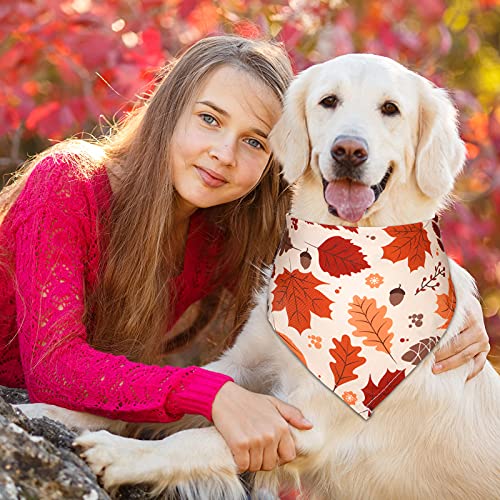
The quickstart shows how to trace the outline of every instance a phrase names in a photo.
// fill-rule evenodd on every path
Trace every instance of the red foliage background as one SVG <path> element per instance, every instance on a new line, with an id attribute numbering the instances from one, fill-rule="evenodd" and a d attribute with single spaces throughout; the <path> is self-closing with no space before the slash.
<path id="1" fill-rule="evenodd" d="M 500 58 L 497 50 L 500 27 L 499 0 L 452 1 L 436 0 L 355 1 L 319 0 L 229 0 L 225 1 L 195 0 L 71 0 L 18 0 L 0 5 L 0 173 L 12 172 L 29 156 L 45 148 L 48 144 L 84 130 L 97 135 L 106 130 L 109 122 L 128 110 L 136 97 L 146 92 L 156 69 L 173 58 L 180 49 L 205 35 L 218 32 L 236 32 L 247 36 L 272 35 L 284 42 L 298 71 L 314 63 L 348 52 L 372 52 L 392 57 L 425 75 L 439 85 L 451 89 L 461 113 L 461 130 L 468 149 L 468 166 L 456 186 L 457 202 L 444 218 L 442 226 L 448 252 L 471 272 L 479 284 L 488 331 L 494 345 L 500 342 L 500 308 L 499 219 L 500 197 L 498 161 L 500 157 Z"/>

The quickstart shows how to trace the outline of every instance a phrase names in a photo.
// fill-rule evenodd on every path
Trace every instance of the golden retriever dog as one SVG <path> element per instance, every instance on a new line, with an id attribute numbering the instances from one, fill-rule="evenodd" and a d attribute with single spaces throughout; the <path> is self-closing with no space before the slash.
<path id="1" fill-rule="evenodd" d="M 312 375 L 273 331 L 267 316 L 268 291 L 261 291 L 257 304 L 234 346 L 206 368 L 231 375 L 235 382 L 252 391 L 273 395 L 299 408 L 315 427 L 304 432 L 291 427 L 297 451 L 296 459 L 273 470 L 252 473 L 252 498 L 278 498 L 278 491 L 286 487 L 301 489 L 302 498 L 332 500 L 426 500 L 433 498 L 456 500 L 491 500 L 500 498 L 500 378 L 488 361 L 480 374 L 466 383 L 473 361 L 437 376 L 430 371 L 435 357 L 431 352 L 366 421 Z M 449 205 L 451 190 L 465 160 L 464 146 L 458 134 L 455 109 L 445 91 L 387 57 L 352 53 L 306 69 L 294 80 L 286 96 L 283 114 L 271 134 L 271 146 L 283 166 L 285 178 L 295 187 L 292 214 L 298 218 L 325 224 L 349 226 L 390 226 L 429 220 Z M 126 483 L 150 483 L 156 490 L 190 499 L 242 499 L 247 497 L 229 448 L 215 426 L 199 428 L 202 418 L 187 416 L 168 427 L 181 431 L 157 441 L 134 440 L 103 431 L 83 433 L 76 441 L 93 471 L 101 477 L 106 489 Z M 477 290 L 471 275 L 450 260 L 450 269 L 456 293 L 456 310 L 441 343 L 452 342 L 464 325 L 466 311 Z M 355 181 L 373 190 L 373 198 L 350 211 L 341 202 L 335 207 L 326 201 L 325 186 L 340 179 Z M 120 431 L 121 423 L 41 405 L 39 412 L 63 421 L 72 427 L 105 428 Z M 351 167 L 337 160 L 332 152 L 340 137 L 363 145 L 362 161 Z M 34 416 L 38 409 L 21 408 Z"/>

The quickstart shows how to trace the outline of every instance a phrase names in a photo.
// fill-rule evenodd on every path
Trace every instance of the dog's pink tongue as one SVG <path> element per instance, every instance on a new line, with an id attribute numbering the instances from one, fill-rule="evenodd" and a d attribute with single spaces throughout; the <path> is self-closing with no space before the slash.
<path id="1" fill-rule="evenodd" d="M 325 191 L 325 198 L 328 204 L 336 209 L 339 216 L 343 219 L 352 222 L 356 222 L 360 220 L 365 212 L 375 201 L 375 195 L 373 191 L 369 186 L 346 179 L 333 181 L 328 184 Z"/>

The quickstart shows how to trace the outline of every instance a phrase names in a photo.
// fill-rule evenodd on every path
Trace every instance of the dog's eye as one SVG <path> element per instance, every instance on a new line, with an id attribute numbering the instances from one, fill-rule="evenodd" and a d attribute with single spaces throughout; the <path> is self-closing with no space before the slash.
<path id="1" fill-rule="evenodd" d="M 324 107 L 325 108 L 331 108 L 333 109 L 338 105 L 339 101 L 337 97 L 338 96 L 332 95 L 326 97 L 320 101 L 320 105 Z"/>
<path id="2" fill-rule="evenodd" d="M 387 101 L 382 105 L 381 110 L 384 115 L 393 116 L 391 115 L 399 114 L 399 110 L 397 106 L 393 103 L 389 101 Z"/>

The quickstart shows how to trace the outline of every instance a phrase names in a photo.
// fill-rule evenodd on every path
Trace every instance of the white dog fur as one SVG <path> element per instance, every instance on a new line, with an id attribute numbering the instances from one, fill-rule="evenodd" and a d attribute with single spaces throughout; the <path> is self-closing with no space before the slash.
<path id="1" fill-rule="evenodd" d="M 258 296 L 258 304 L 233 348 L 205 368 L 231 375 L 237 383 L 251 390 L 268 393 L 298 407 L 315 426 L 309 431 L 292 430 L 298 458 L 271 471 L 254 473 L 252 498 L 277 498 L 277 491 L 285 485 L 302 487 L 303 498 L 337 500 L 426 500 L 433 498 L 456 500 L 491 500 L 500 498 L 500 378 L 488 361 L 480 374 L 466 383 L 473 361 L 437 376 L 430 371 L 435 357 L 432 352 L 388 398 L 366 422 L 314 377 L 271 330 L 267 317 L 267 290 Z M 385 226 L 428 220 L 448 205 L 452 185 L 464 162 L 464 146 L 458 135 L 455 109 L 445 91 L 388 58 L 364 54 L 351 54 L 308 68 L 295 79 L 286 96 L 284 113 L 270 135 L 273 150 L 283 165 L 286 179 L 295 185 L 292 213 L 297 217 L 322 223 L 352 225 L 330 214 L 323 196 L 322 176 L 328 181 L 333 179 L 331 148 L 335 137 L 346 134 L 362 137 L 369 146 L 369 157 L 363 167 L 361 181 L 372 187 L 381 181 L 390 165 L 393 169 L 385 190 L 356 225 Z M 175 492 L 188 499 L 237 499 L 246 497 L 231 452 L 214 426 L 186 430 L 157 441 L 143 441 L 117 436 L 105 431 L 83 433 L 76 441 L 93 471 L 101 476 L 106 489 L 125 483 L 149 482 L 157 491 Z M 458 307 L 440 345 L 453 341 L 464 325 L 466 311 L 477 292 L 472 276 L 450 260 Z M 20 408 L 30 416 L 47 415 L 79 428 L 107 428 L 119 433 L 125 424 L 41 404 Z M 200 417 L 187 416 L 170 426 L 170 432 L 202 423 Z M 318 105 L 325 96 L 336 94 L 340 103 L 334 111 Z M 386 100 L 397 104 L 401 114 L 386 116 L 379 110 Z"/>

